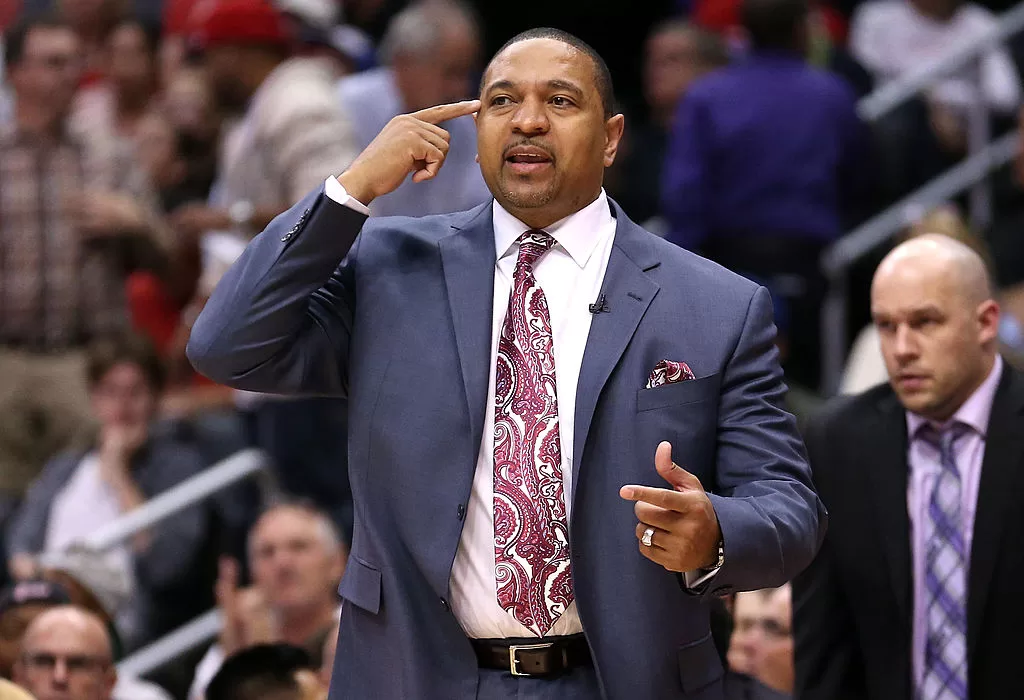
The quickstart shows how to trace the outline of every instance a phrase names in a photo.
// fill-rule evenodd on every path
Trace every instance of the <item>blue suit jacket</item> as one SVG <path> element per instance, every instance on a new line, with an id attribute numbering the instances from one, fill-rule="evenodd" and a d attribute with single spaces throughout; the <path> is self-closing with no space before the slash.
<path id="1" fill-rule="evenodd" d="M 256 238 L 220 283 L 194 327 L 187 354 L 200 373 L 235 387 L 263 392 L 348 394 L 350 407 L 349 462 L 355 513 L 353 544 L 340 592 L 346 602 L 341 621 L 332 699 L 475 699 L 478 673 L 474 654 L 448 604 L 450 571 L 458 547 L 481 439 L 489 372 L 495 247 L 489 203 L 467 212 L 421 218 L 367 218 L 330 200 L 321 189 L 284 213 Z M 606 699 L 722 698 L 722 668 L 710 633 L 708 609 L 701 596 L 685 591 L 679 577 L 639 554 L 633 506 L 617 494 L 626 482 L 666 487 L 654 468 L 654 450 L 661 439 L 673 442 L 673 459 L 699 477 L 711 495 L 725 540 L 725 563 L 704 595 L 781 585 L 809 564 L 823 537 L 826 517 L 812 487 L 803 447 L 791 416 L 783 410 L 784 385 L 775 352 L 769 297 L 765 290 L 636 226 L 613 204 L 618 227 L 603 286 L 608 310 L 593 317 L 576 394 L 571 555 L 577 605 Z M 661 359 L 687 362 L 697 379 L 645 390 L 650 372 Z"/>

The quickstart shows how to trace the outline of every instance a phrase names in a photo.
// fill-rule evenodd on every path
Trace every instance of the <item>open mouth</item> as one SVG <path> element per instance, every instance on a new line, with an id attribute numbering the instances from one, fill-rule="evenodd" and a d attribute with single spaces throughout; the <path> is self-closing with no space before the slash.
<path id="1" fill-rule="evenodd" d="M 543 149 L 533 146 L 517 146 L 508 150 L 505 155 L 505 161 L 508 167 L 515 173 L 525 175 L 536 173 L 550 167 L 553 163 L 553 159 L 550 153 Z"/>

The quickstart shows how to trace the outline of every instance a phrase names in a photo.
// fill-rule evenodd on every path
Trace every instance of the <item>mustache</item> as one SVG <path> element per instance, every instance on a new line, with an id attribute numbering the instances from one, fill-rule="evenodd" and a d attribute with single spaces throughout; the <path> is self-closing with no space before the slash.
<path id="1" fill-rule="evenodd" d="M 526 138 L 518 140 L 507 145 L 503 151 L 502 158 L 507 159 L 510 151 L 518 147 L 527 146 L 541 150 L 549 157 L 553 163 L 555 160 L 555 154 L 552 148 L 541 141 Z"/>

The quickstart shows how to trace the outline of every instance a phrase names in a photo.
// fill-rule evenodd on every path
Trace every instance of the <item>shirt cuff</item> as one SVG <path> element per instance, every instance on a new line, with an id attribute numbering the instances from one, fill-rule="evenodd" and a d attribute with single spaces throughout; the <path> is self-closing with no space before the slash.
<path id="1" fill-rule="evenodd" d="M 686 587 L 691 590 L 699 588 L 714 578 L 719 572 L 721 567 L 716 567 L 711 569 L 700 569 L 693 571 L 684 572 L 683 577 Z"/>
<path id="2" fill-rule="evenodd" d="M 370 212 L 367 206 L 350 196 L 335 176 L 329 176 L 325 182 L 325 194 L 331 199 L 339 204 L 350 208 L 367 216 L 370 216 Z"/>

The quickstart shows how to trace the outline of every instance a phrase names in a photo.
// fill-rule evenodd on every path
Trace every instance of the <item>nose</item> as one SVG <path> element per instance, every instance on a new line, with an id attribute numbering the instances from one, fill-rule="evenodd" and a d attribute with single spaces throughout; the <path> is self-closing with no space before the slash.
<path id="1" fill-rule="evenodd" d="M 912 359 L 917 356 L 918 350 L 916 340 L 910 328 L 906 324 L 902 324 L 897 327 L 894 348 L 897 359 L 906 360 Z"/>
<path id="2" fill-rule="evenodd" d="M 55 663 L 54 670 L 52 678 L 55 686 L 61 687 L 66 685 L 68 680 L 68 673 L 67 664 L 64 659 L 57 659 Z"/>
<path id="3" fill-rule="evenodd" d="M 537 98 L 529 97 L 522 101 L 514 113 L 511 125 L 515 132 L 530 135 L 546 133 L 550 125 L 543 101 Z"/>

